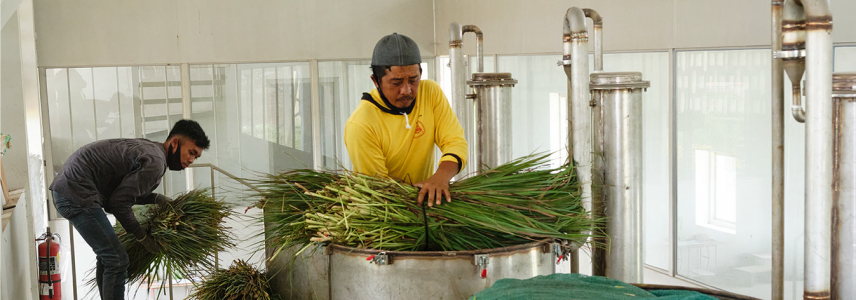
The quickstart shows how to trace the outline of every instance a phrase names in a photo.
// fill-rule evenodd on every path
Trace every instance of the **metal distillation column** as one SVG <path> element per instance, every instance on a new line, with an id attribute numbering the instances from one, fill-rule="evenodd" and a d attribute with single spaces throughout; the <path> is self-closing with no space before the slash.
<path id="1" fill-rule="evenodd" d="M 833 204 L 832 249 L 832 273 L 831 292 L 833 299 L 856 299 L 856 243 L 856 73 L 835 73 L 832 79 L 832 86 L 834 113 L 833 119 L 834 125 L 834 175 L 835 180 Z"/>
<path id="2" fill-rule="evenodd" d="M 603 207 L 606 214 L 606 233 L 609 237 L 608 253 L 605 261 L 605 276 L 610 278 L 632 283 L 642 283 L 642 278 L 642 180 L 642 92 L 650 86 L 650 82 L 642 80 L 642 74 L 638 72 L 602 72 L 591 74 L 592 101 L 595 105 L 595 113 L 602 113 L 602 123 L 593 124 L 595 132 L 602 132 L 603 142 L 603 186 L 597 190 L 603 191 Z"/>
<path id="3" fill-rule="evenodd" d="M 471 81 L 466 82 L 476 91 L 476 102 L 477 122 L 476 126 L 477 136 L 477 158 L 476 162 L 479 167 L 492 168 L 508 162 L 512 159 L 511 108 L 511 89 L 518 82 L 508 73 L 474 73 Z"/>

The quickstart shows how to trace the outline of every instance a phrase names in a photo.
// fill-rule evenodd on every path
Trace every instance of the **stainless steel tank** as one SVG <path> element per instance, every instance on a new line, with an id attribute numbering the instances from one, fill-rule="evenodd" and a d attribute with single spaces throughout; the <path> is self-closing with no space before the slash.
<path id="1" fill-rule="evenodd" d="M 471 80 L 466 83 L 476 91 L 476 108 L 477 122 L 476 126 L 477 138 L 476 150 L 477 154 L 477 170 L 495 167 L 508 162 L 512 159 L 511 104 L 511 88 L 518 82 L 508 73 L 474 73 Z"/>
<path id="2" fill-rule="evenodd" d="M 465 299 L 490 286 L 497 280 L 505 278 L 523 279 L 560 272 L 568 272 L 567 264 L 557 264 L 560 260 L 568 258 L 569 246 L 549 240 L 544 240 L 517 246 L 474 251 L 383 251 L 354 248 L 336 245 L 312 246 L 292 261 L 292 253 L 281 253 L 271 266 L 272 280 L 274 291 L 289 299 L 356 300 L 367 299 Z M 281 268 L 287 265 L 294 267 Z"/>
<path id="3" fill-rule="evenodd" d="M 848 299 L 856 295 L 856 247 L 856 73 L 833 73 L 833 127 L 834 131 L 833 182 L 834 186 L 833 191 L 832 262 L 833 274 L 832 291 L 834 299 Z"/>
<path id="4" fill-rule="evenodd" d="M 609 238 L 608 253 L 604 262 L 607 277 L 631 283 L 642 283 L 642 203 L 642 91 L 650 86 L 650 82 L 642 80 L 642 74 L 638 72 L 602 72 L 590 74 L 590 87 L 592 94 L 593 116 L 593 152 L 600 153 L 595 155 L 593 177 L 604 179 L 594 188 L 603 193 L 603 197 L 594 197 L 593 212 L 598 215 L 607 217 L 606 233 Z M 593 194 L 598 194 L 593 188 Z"/>

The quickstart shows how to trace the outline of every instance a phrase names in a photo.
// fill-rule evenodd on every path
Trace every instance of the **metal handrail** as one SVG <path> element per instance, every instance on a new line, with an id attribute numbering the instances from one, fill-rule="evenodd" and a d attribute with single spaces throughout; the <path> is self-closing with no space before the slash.
<path id="1" fill-rule="evenodd" d="M 214 192 L 213 186 L 214 184 L 214 171 L 217 171 L 226 176 L 260 193 L 264 192 L 259 188 L 251 184 L 245 180 L 230 173 L 220 168 L 213 164 L 209 163 L 201 163 L 197 164 L 192 164 L 187 167 L 191 168 L 210 167 L 211 171 L 212 197 Z"/>

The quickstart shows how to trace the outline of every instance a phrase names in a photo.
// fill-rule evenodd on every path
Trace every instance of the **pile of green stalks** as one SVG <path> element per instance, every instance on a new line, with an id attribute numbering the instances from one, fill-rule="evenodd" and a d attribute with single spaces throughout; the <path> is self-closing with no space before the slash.
<path id="1" fill-rule="evenodd" d="M 453 251 L 486 249 L 517 245 L 545 239 L 558 239 L 581 242 L 590 237 L 592 226 L 596 223 L 581 205 L 582 191 L 572 164 L 568 163 L 557 168 L 548 168 L 548 155 L 535 155 L 521 158 L 471 177 L 452 183 L 449 190 L 453 201 L 432 207 L 416 205 L 419 188 L 387 178 L 378 178 L 350 172 L 339 174 L 302 170 L 272 175 L 257 182 L 265 192 L 259 194 L 264 198 L 258 205 L 263 206 L 265 220 L 268 224 L 266 235 L 268 247 L 274 248 L 274 256 L 284 249 L 302 245 L 305 250 L 311 242 L 327 242 L 352 247 L 394 251 Z"/>
<path id="2" fill-rule="evenodd" d="M 172 202 L 152 205 L 146 205 L 147 209 L 139 219 L 140 224 L 151 236 L 157 244 L 157 253 L 150 253 L 138 242 L 133 234 L 128 234 L 118 222 L 114 227 L 120 241 L 127 251 L 130 263 L 127 273 L 128 283 L 146 283 L 150 285 L 154 282 L 165 282 L 167 278 L 161 274 L 174 274 L 182 278 L 189 278 L 199 270 L 213 270 L 215 265 L 215 254 L 235 245 L 229 227 L 225 227 L 225 219 L 231 217 L 232 213 L 226 202 L 213 198 L 207 188 L 187 192 L 176 197 Z"/>
<path id="3" fill-rule="evenodd" d="M 196 291 L 187 299 L 196 300 L 264 300 L 281 299 L 272 292 L 268 279 L 265 273 L 257 270 L 252 266 L 243 260 L 235 260 L 230 268 L 217 270 L 212 276 L 206 279 L 196 286 Z"/>

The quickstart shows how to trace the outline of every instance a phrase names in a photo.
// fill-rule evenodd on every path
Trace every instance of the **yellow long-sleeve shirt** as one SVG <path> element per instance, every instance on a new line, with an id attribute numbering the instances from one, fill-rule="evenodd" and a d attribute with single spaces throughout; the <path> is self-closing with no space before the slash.
<path id="1" fill-rule="evenodd" d="M 355 110 L 351 115 L 345 125 L 344 139 L 353 167 L 353 171 L 375 176 L 384 176 L 410 183 L 418 183 L 430 177 L 434 172 L 434 144 L 438 146 L 443 154 L 440 161 L 450 161 L 458 163 L 459 170 L 465 166 L 468 150 L 463 130 L 440 87 L 436 82 L 429 80 L 421 80 L 412 110 L 405 115 L 401 109 L 391 109 L 382 99 L 376 88 L 365 94 Z"/>

